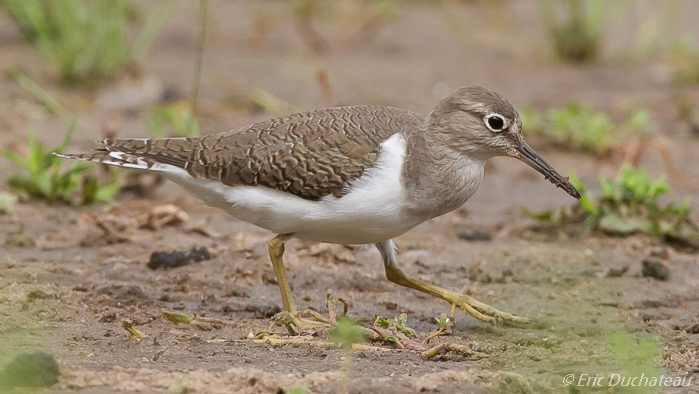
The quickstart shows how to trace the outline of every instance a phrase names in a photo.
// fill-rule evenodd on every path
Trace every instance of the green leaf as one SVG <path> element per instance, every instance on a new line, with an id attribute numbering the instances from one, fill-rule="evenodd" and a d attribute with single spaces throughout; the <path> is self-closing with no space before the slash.
<path id="1" fill-rule="evenodd" d="M 579 201 L 579 202 L 588 213 L 593 216 L 599 216 L 599 209 L 591 199 L 584 195 L 582 195 Z"/>
<path id="2" fill-rule="evenodd" d="M 574 172 L 569 172 L 568 175 L 570 183 L 582 194 L 585 190 L 586 189 L 584 184 L 583 183 Z"/>
<path id="3" fill-rule="evenodd" d="M 415 330 L 411 328 L 407 327 L 402 327 L 401 330 L 405 335 L 410 336 L 416 338 L 417 336 L 417 334 Z"/>
<path id="4" fill-rule="evenodd" d="M 183 323 L 188 324 L 192 323 L 195 319 L 194 319 L 189 316 L 185 314 L 177 313 L 166 312 L 162 312 L 162 316 L 167 320 L 175 324 L 178 324 Z"/>
<path id="5" fill-rule="evenodd" d="M 387 328 L 390 326 L 391 322 L 387 319 L 383 318 L 382 316 L 376 315 L 375 316 L 375 324 L 383 328 Z"/>
<path id="6" fill-rule="evenodd" d="M 440 313 L 439 317 L 435 318 L 436 321 L 439 325 L 441 330 L 445 330 L 448 328 L 451 321 L 449 317 L 444 313 Z"/>
<path id="7" fill-rule="evenodd" d="M 401 313 L 397 319 L 397 324 L 398 326 L 403 327 L 407 324 L 408 315 L 405 313 Z"/>

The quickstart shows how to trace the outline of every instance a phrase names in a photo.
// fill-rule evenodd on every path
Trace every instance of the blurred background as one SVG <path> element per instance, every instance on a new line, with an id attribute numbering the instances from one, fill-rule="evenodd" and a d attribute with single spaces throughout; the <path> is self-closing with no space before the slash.
<path id="1" fill-rule="evenodd" d="M 699 28 L 693 16 L 699 14 L 699 3 L 691 1 L 603 0 L 287 0 L 246 1 L 4 0 L 0 4 L 0 149 L 16 166 L 4 161 L 0 177 L 16 194 L 80 204 L 126 198 L 122 190 L 148 197 L 159 190 L 160 180 L 108 172 L 84 164 L 69 172 L 59 159 L 46 158 L 43 166 L 26 159 L 61 147 L 62 140 L 72 151 L 94 148 L 96 140 L 106 137 L 198 136 L 228 130 L 289 113 L 337 105 L 376 104 L 406 108 L 427 116 L 437 101 L 463 85 L 482 85 L 503 94 L 520 110 L 529 142 L 562 173 L 574 172 L 588 190 L 601 191 L 598 179 L 617 179 L 628 164 L 640 167 L 647 187 L 662 174 L 659 198 L 698 207 L 699 165 L 694 154 L 699 146 Z M 484 188 L 492 192 L 476 194 L 471 204 L 479 212 L 495 212 L 522 205 L 534 211 L 570 203 L 565 194 L 550 187 L 533 171 L 510 159 L 496 159 L 489 162 Z M 52 171 L 70 186 L 52 193 L 42 172 Z"/>
<path id="2" fill-rule="evenodd" d="M 341 352 L 292 346 L 272 349 L 244 338 L 270 328 L 268 319 L 279 311 L 279 292 L 266 251 L 271 234 L 196 204 L 181 188 L 157 176 L 59 159 L 51 153 L 89 151 L 103 138 L 195 137 L 229 130 L 290 113 L 340 105 L 373 104 L 406 108 L 426 116 L 439 100 L 461 86 L 482 85 L 507 97 L 521 113 L 528 143 L 584 193 L 579 203 L 518 160 L 498 158 L 489 161 L 481 188 L 460 210 L 428 222 L 396 240 L 405 271 L 484 300 L 503 310 L 554 321 L 551 326 L 522 329 L 485 326 L 460 313 L 454 337 L 447 338 L 491 356 L 424 363 L 414 353 L 387 353 L 378 364 L 375 354 L 354 359 L 365 378 L 395 376 L 370 392 L 406 392 L 397 381 L 438 369 L 516 371 L 551 389 L 514 387 L 510 392 L 561 392 L 561 378 L 568 373 L 607 374 L 619 365 L 628 371 L 696 375 L 699 341 L 698 302 L 699 198 L 699 0 L 0 0 L 0 317 L 0 367 L 17 354 L 33 352 L 39 344 L 54 354 L 69 377 L 119 366 L 177 371 L 205 368 L 217 374 L 238 366 L 261 368 L 278 378 L 297 371 L 331 371 L 339 365 Z M 376 251 L 291 241 L 284 258 L 301 308 L 323 308 L 327 288 L 352 301 L 354 317 L 410 313 L 410 324 L 426 334 L 447 306 L 387 283 Z M 151 270 L 148 255 L 187 247 L 208 248 L 211 259 L 184 268 Z M 160 319 L 162 309 L 229 319 L 231 323 L 207 333 Z M 445 378 L 457 393 L 466 390 L 448 374 Z M 152 337 L 141 342 L 134 325 Z M 120 371 L 114 385 L 130 381 Z"/>

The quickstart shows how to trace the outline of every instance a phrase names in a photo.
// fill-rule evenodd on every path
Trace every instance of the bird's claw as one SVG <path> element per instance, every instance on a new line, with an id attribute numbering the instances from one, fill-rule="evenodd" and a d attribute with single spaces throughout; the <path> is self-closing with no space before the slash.
<path id="1" fill-rule="evenodd" d="M 506 312 L 501 311 L 487 304 L 481 302 L 467 295 L 459 295 L 458 298 L 451 300 L 452 304 L 452 317 L 454 312 L 455 306 L 467 312 L 475 318 L 485 323 L 496 324 L 500 323 L 520 325 L 537 322 L 537 319 L 519 316 Z"/>
<path id="2" fill-rule="evenodd" d="M 291 335 L 296 335 L 298 330 L 313 329 L 335 326 L 337 322 L 337 318 L 336 303 L 342 303 L 343 307 L 342 315 L 346 315 L 350 306 L 343 298 L 333 298 L 331 294 L 327 294 L 327 301 L 328 317 L 312 310 L 308 310 L 289 312 L 284 311 L 272 316 L 272 320 L 285 326 Z"/>
<path id="3" fill-rule="evenodd" d="M 305 311 L 287 312 L 281 312 L 273 316 L 272 320 L 285 326 L 291 335 L 297 334 L 299 330 L 314 329 L 325 327 L 329 327 L 335 324 L 330 319 L 317 312 L 310 310 L 303 310 Z M 303 316 L 311 316 L 309 318 Z"/>

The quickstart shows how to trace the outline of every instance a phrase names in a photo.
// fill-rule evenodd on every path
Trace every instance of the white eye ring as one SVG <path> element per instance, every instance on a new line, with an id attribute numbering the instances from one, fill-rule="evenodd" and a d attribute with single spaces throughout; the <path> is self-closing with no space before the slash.
<path id="1" fill-rule="evenodd" d="M 485 116 L 484 121 L 485 125 L 491 132 L 495 133 L 499 133 L 505 130 L 509 127 L 509 123 L 507 119 L 501 115 L 494 113 L 493 114 L 489 114 Z M 498 128 L 498 122 L 502 123 Z M 493 123 L 490 122 L 495 122 Z"/>

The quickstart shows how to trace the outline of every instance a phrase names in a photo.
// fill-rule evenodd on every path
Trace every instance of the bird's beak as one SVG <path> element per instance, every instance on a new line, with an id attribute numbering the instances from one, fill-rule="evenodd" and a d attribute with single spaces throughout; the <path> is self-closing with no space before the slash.
<path id="1" fill-rule="evenodd" d="M 543 175 L 547 179 L 556 186 L 565 190 L 568 194 L 577 199 L 581 198 L 579 191 L 570 183 L 568 177 L 564 177 L 560 174 L 536 153 L 525 141 L 521 145 L 515 148 L 520 154 L 519 159 L 533 168 Z"/>

